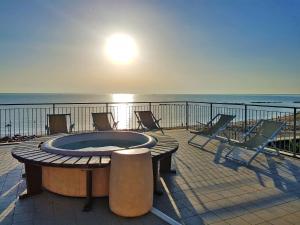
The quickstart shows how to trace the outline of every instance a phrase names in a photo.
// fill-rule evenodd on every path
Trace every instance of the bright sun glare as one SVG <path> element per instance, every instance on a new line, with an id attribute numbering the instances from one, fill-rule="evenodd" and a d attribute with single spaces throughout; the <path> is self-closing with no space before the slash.
<path id="1" fill-rule="evenodd" d="M 105 52 L 108 57 L 113 63 L 120 64 L 128 64 L 134 61 L 138 54 L 138 50 L 137 45 L 134 39 L 130 36 L 126 34 L 117 33 L 112 35 L 107 38 L 105 45 Z"/>

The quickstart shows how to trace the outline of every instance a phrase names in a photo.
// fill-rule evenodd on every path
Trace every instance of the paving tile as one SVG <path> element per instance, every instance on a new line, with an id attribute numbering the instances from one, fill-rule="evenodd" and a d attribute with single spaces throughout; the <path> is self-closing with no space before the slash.
<path id="1" fill-rule="evenodd" d="M 227 220 L 224 221 L 227 223 L 231 225 L 247 225 L 251 224 L 247 222 L 246 221 L 239 217 L 235 217 Z"/>
<path id="2" fill-rule="evenodd" d="M 291 224 L 299 224 L 300 218 L 298 215 L 294 214 L 289 214 L 281 218 L 282 219 L 290 223 Z"/>
<path id="3" fill-rule="evenodd" d="M 264 222 L 264 219 L 260 218 L 260 217 L 253 213 L 249 213 L 241 216 L 239 217 L 250 224 L 254 224 L 252 225 L 258 224 Z"/>
<path id="4" fill-rule="evenodd" d="M 200 218 L 202 217 L 198 215 L 196 216 L 195 216 L 188 218 L 184 220 L 183 219 L 183 224 L 186 225 L 202 225 L 206 224 L 202 218 Z"/>
<path id="5" fill-rule="evenodd" d="M 218 141 L 214 141 L 206 146 L 204 150 L 193 147 L 186 143 L 191 134 L 184 130 L 172 130 L 166 132 L 179 141 L 180 147 L 173 159 L 173 166 L 177 171 L 176 175 L 163 174 L 163 178 L 170 192 L 170 196 L 154 196 L 154 206 L 173 218 L 180 220 L 184 224 L 193 224 L 197 225 L 206 224 L 299 224 L 300 218 L 300 161 L 287 157 L 283 160 L 263 155 L 259 155 L 251 167 L 246 167 L 230 160 L 225 160 L 223 157 L 227 150 Z M 0 220 L 1 225 L 23 224 L 45 225 L 70 224 L 83 225 L 87 224 L 120 225 L 132 224 L 151 225 L 165 225 L 166 223 L 150 213 L 139 218 L 129 219 L 119 217 L 110 212 L 107 198 L 96 199 L 92 213 L 84 214 L 81 210 L 85 199 L 70 198 L 52 194 L 46 191 L 35 197 L 20 201 L 15 197 L 26 188 L 26 184 L 20 175 L 24 172 L 24 166 L 10 156 L 11 147 L 0 147 L 0 212 L 10 207 L 11 212 Z M 198 137 L 198 141 L 204 141 L 203 137 Z"/>
<path id="6" fill-rule="evenodd" d="M 218 222 L 210 223 L 208 224 L 210 225 L 227 225 L 229 224 L 225 222 L 227 221 L 216 221 Z"/>
<path id="7" fill-rule="evenodd" d="M 293 224 L 283 218 L 277 218 L 273 220 L 268 221 L 272 224 L 275 225 L 289 225 Z"/>
<path id="8" fill-rule="evenodd" d="M 255 211 L 254 214 L 261 218 L 265 221 L 273 220 L 274 219 L 279 217 L 280 216 L 273 213 L 273 212 L 267 209 L 262 209 L 264 210 Z"/>

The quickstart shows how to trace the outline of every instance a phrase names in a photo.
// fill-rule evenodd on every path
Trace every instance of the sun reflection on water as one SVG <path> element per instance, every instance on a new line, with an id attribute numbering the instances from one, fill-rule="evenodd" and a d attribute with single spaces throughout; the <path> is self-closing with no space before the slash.
<path id="1" fill-rule="evenodd" d="M 128 129 L 129 127 L 129 122 L 133 115 L 132 114 L 132 109 L 130 106 L 131 104 L 129 103 L 134 101 L 134 94 L 112 94 L 112 98 L 113 102 L 117 103 L 121 103 L 119 104 L 114 105 L 114 114 L 116 118 L 117 121 L 119 121 L 118 125 L 118 129 Z"/>
<path id="2" fill-rule="evenodd" d="M 112 94 L 112 98 L 113 102 L 118 102 L 116 103 L 125 102 L 133 102 L 134 98 L 134 94 Z"/>

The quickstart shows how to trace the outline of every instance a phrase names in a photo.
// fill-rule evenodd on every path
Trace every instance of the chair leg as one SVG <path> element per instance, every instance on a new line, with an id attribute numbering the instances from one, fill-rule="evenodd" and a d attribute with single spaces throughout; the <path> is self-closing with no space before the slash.
<path id="1" fill-rule="evenodd" d="M 197 136 L 199 135 L 197 134 L 193 135 L 195 136 L 191 136 L 193 137 L 188 140 L 188 144 L 192 143 L 192 140 Z"/>
<path id="2" fill-rule="evenodd" d="M 237 148 L 234 146 L 228 151 L 230 152 L 226 153 L 225 158 L 226 158 Z"/>
<path id="3" fill-rule="evenodd" d="M 257 157 L 258 154 L 262 152 L 263 149 L 257 149 L 256 153 L 253 155 L 247 163 L 247 166 L 249 166 L 253 160 Z"/>
<path id="4" fill-rule="evenodd" d="M 138 125 L 137 129 L 140 130 L 138 129 L 143 129 L 141 121 L 138 121 Z"/>
<path id="5" fill-rule="evenodd" d="M 188 144 L 189 144 L 196 147 L 200 148 L 204 148 L 214 137 L 215 136 L 209 137 L 209 139 L 203 144 L 202 145 L 191 141 L 193 140 L 193 139 L 199 135 L 197 134 L 195 134 L 189 141 L 188 139 Z"/>
<path id="6" fill-rule="evenodd" d="M 208 144 L 214 137 L 209 137 L 209 138 L 202 146 L 202 148 Z"/>

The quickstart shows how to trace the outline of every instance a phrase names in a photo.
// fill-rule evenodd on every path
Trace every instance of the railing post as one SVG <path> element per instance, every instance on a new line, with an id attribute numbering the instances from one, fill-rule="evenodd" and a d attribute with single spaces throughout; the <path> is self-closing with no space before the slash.
<path id="1" fill-rule="evenodd" d="M 293 132 L 293 154 L 294 158 L 296 156 L 296 152 L 297 148 L 296 149 L 297 140 L 296 142 L 297 138 L 296 140 L 297 136 L 296 132 L 297 118 L 297 109 L 295 106 L 293 116 L 293 129 L 294 127 Z"/>
<path id="2" fill-rule="evenodd" d="M 109 111 L 109 103 L 105 103 L 106 107 L 106 113 L 110 112 Z"/>
<path id="3" fill-rule="evenodd" d="M 151 111 L 151 102 L 149 102 L 149 111 Z"/>
<path id="4" fill-rule="evenodd" d="M 52 104 L 52 113 L 55 114 L 55 104 Z"/>
<path id="5" fill-rule="evenodd" d="M 212 121 L 213 117 L 213 103 L 210 103 L 210 121 Z"/>
<path id="6" fill-rule="evenodd" d="M 247 131 L 247 122 L 248 118 L 247 111 L 247 104 L 245 104 L 244 107 L 244 133 L 248 132 Z M 246 135 L 245 137 L 245 142 L 246 140 Z"/>
<path id="7" fill-rule="evenodd" d="M 189 128 L 189 105 L 187 100 L 186 102 L 186 130 L 190 129 Z"/>

